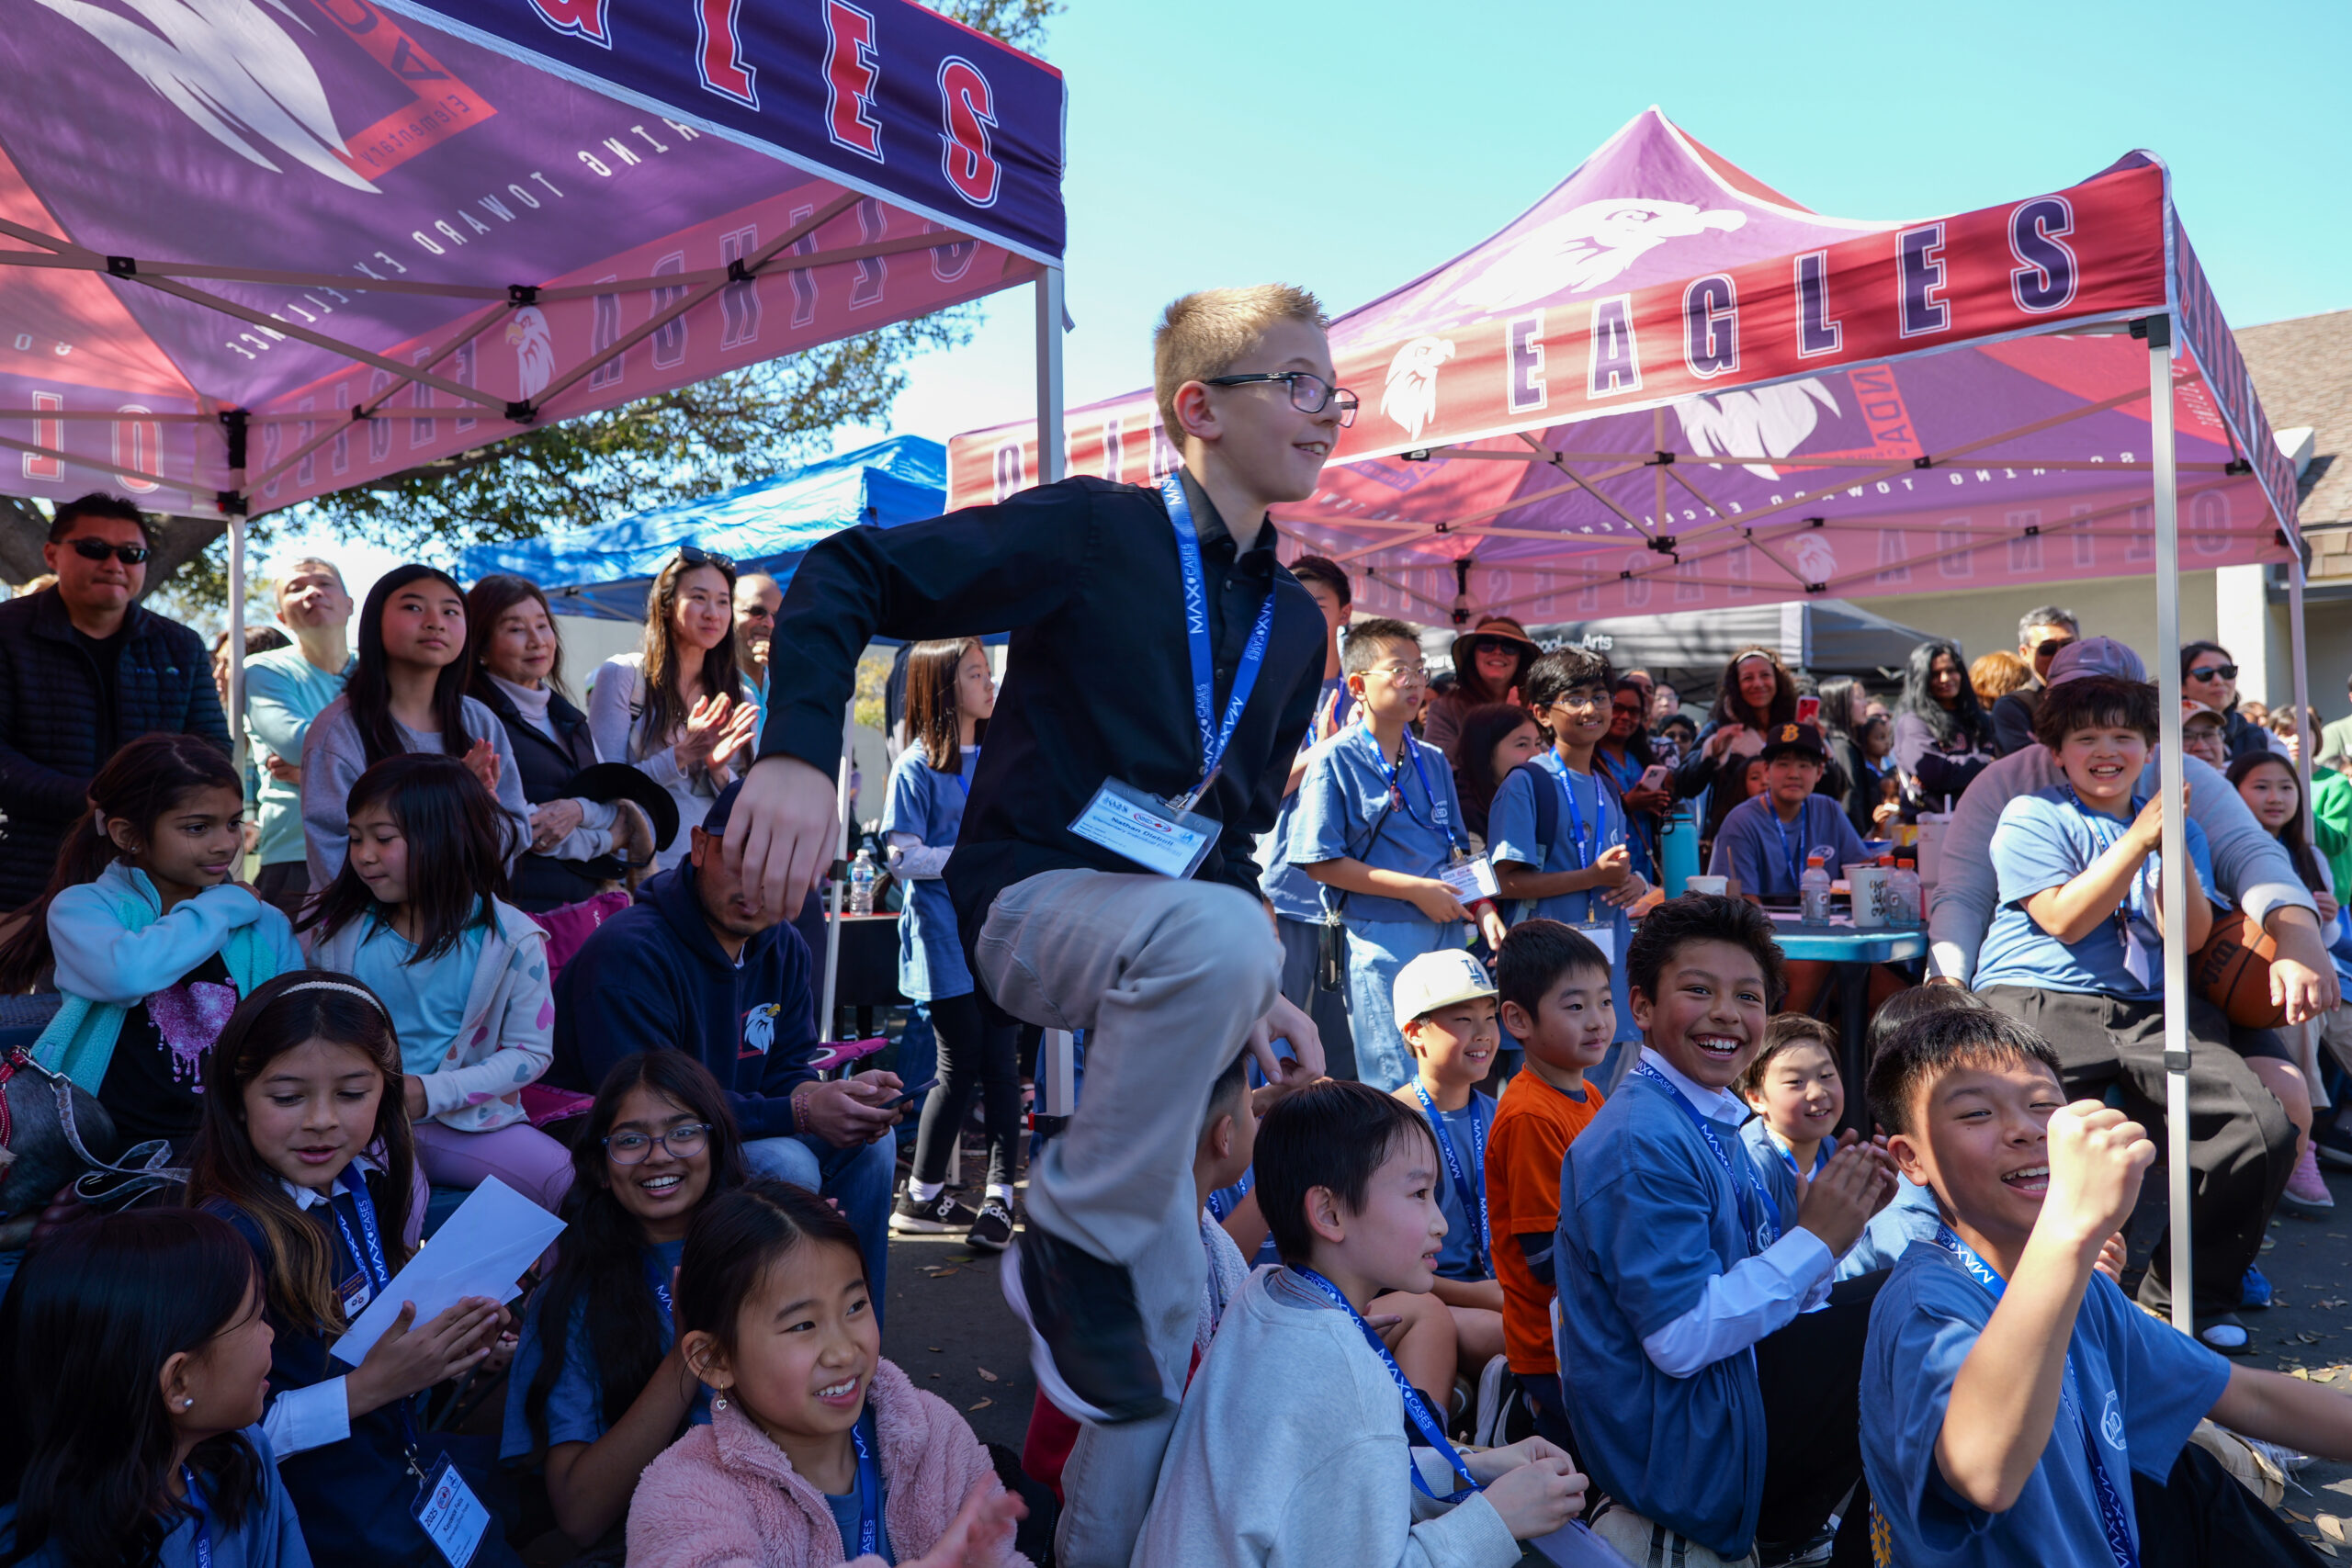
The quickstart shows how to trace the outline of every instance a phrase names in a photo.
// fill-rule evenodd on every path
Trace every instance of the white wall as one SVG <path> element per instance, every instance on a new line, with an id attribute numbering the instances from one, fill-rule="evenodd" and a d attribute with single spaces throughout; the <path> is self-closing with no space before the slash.
<path id="1" fill-rule="evenodd" d="M 2086 636 L 2110 636 L 2133 648 L 2153 669 L 2157 648 L 2155 580 L 2151 576 L 2051 582 L 2041 589 L 2009 588 L 1930 594 L 1874 596 L 1855 601 L 1860 606 L 1895 621 L 1958 641 L 1970 660 L 1993 650 L 2016 649 L 2018 616 L 2041 604 L 2055 604 L 2074 611 Z M 2216 572 L 2210 570 L 2185 572 L 2181 580 L 2182 640 L 2216 639 Z"/>

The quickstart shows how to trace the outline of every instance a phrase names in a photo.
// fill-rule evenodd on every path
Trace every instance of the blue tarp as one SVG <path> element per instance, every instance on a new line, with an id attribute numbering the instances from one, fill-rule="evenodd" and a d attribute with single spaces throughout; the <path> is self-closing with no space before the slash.
<path id="1" fill-rule="evenodd" d="M 741 572 L 765 571 L 786 585 L 807 550 L 842 527 L 862 525 L 888 527 L 939 515 L 944 509 L 945 450 L 938 442 L 904 434 L 706 499 L 650 510 L 610 524 L 517 541 L 473 546 L 459 553 L 457 576 L 468 584 L 493 572 L 514 573 L 539 584 L 559 614 L 641 622 L 650 581 L 682 543 L 732 557 Z"/>

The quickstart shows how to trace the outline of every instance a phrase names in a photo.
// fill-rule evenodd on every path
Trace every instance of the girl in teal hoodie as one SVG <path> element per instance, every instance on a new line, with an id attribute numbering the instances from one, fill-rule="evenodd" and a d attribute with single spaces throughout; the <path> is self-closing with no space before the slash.
<path id="1" fill-rule="evenodd" d="M 63 1004 L 33 1049 L 37 1060 L 96 1096 L 109 1113 L 122 1146 L 166 1139 L 177 1156 L 198 1129 L 203 1061 L 242 997 L 302 961 L 287 919 L 239 880 L 243 846 L 242 783 L 224 752 L 196 736 L 156 733 L 121 748 L 88 786 L 91 807 L 62 844 L 49 889 L 0 946 L 0 991 L 22 993 L 51 969 Z"/>

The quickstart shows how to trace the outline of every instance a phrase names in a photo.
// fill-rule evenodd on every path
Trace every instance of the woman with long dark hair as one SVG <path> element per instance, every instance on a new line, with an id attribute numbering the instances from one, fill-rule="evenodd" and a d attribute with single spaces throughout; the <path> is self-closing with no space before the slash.
<path id="1" fill-rule="evenodd" d="M 155 1209 L 90 1217 L 62 1229 L 29 1255 L 0 1309 L 0 1377 L 8 1391 L 8 1416 L 0 1422 L 0 1553 L 10 1562 L 205 1568 L 216 1561 L 243 1568 L 308 1568 L 311 1561 L 285 1485 L 260 1427 L 273 1351 L 259 1269 L 236 1232 L 221 1219 L 185 1209 Z"/>
<path id="2" fill-rule="evenodd" d="M 1455 760 L 1456 741 L 1466 715 L 1477 706 L 1511 701 L 1541 649 L 1516 619 L 1501 615 L 1482 616 L 1472 631 L 1455 638 L 1450 652 L 1455 677 L 1452 684 L 1430 696 L 1421 715 L 1423 743 L 1439 750 L 1451 761 Z"/>
<path id="3" fill-rule="evenodd" d="M 1867 713 L 1867 693 L 1861 682 L 1847 675 L 1834 675 L 1821 682 L 1817 694 L 1820 705 L 1818 724 L 1829 750 L 1838 795 L 1852 826 L 1864 840 L 1879 837 L 1876 815 L 1883 796 L 1877 777 L 1860 734 Z M 1825 787 L 1832 782 L 1826 776 Z"/>
<path id="4" fill-rule="evenodd" d="M 882 822 L 893 870 L 909 887 L 900 924 L 899 987 L 903 994 L 925 1007 L 937 1038 L 939 1083 L 922 1104 L 910 1178 L 890 1215 L 891 1229 L 907 1234 L 965 1233 L 969 1246 L 1001 1252 L 1012 1239 L 1014 1169 L 1022 1118 L 1016 1024 L 978 992 L 965 960 L 965 947 L 942 874 L 957 836 L 996 693 L 986 651 L 976 639 L 948 639 L 917 644 L 909 660 L 906 710 L 910 744 L 892 771 Z M 981 1098 L 989 1148 L 984 1201 L 975 1210 L 945 1190 L 948 1158 L 977 1092 Z"/>
<path id="5" fill-rule="evenodd" d="M 1694 743 L 1678 765 L 1674 782 L 1676 798 L 1690 799 L 1708 790 L 1731 758 L 1757 755 L 1770 728 L 1794 721 L 1798 695 L 1792 675 L 1775 650 L 1761 645 L 1749 645 L 1736 650 L 1721 673 L 1715 702 Z"/>
<path id="6" fill-rule="evenodd" d="M 469 676 L 466 601 L 454 578 L 430 566 L 412 562 L 393 569 L 373 585 L 359 615 L 356 653 L 343 694 L 320 712 L 305 737 L 301 763 L 302 811 L 311 890 L 324 889 L 343 865 L 347 838 L 346 801 L 352 785 L 365 769 L 386 757 L 409 752 L 436 752 L 462 759 L 493 795 L 512 824 L 506 853 L 510 859 L 530 841 L 530 817 L 506 728 L 488 707 L 466 694 Z"/>
<path id="7" fill-rule="evenodd" d="M 1471 708 L 1461 719 L 1453 773 L 1464 822 L 1477 850 L 1483 852 L 1487 838 L 1490 807 L 1502 781 L 1521 764 L 1531 761 L 1545 749 L 1543 731 L 1526 707 L 1510 704 L 1488 704 Z"/>
<path id="8" fill-rule="evenodd" d="M 572 1181 L 561 1213 L 567 1225 L 554 1268 L 524 1325 L 508 1383 L 501 1458 L 541 1462 L 558 1527 L 588 1554 L 573 1561 L 619 1562 L 628 1499 L 645 1465 L 687 1428 L 709 1421 L 707 1395 L 683 1360 L 673 1328 L 673 1280 L 690 1221 L 707 1202 L 746 1180 L 740 1135 L 722 1090 L 707 1068 L 684 1052 L 654 1049 L 628 1055 L 608 1073 L 571 1145 Z"/>
<path id="9" fill-rule="evenodd" d="M 1956 642 L 1930 637 L 1913 648 L 1895 707 L 1893 730 L 1894 758 L 1910 784 L 1914 802 L 1944 811 L 1993 761 L 1993 727 L 1970 682 L 1965 655 Z"/>
<path id="10" fill-rule="evenodd" d="M 760 709 L 748 696 L 737 661 L 733 613 L 736 570 L 730 558 L 683 545 L 650 586 L 642 650 L 608 659 L 593 681 L 588 710 L 591 728 L 600 756 L 637 766 L 675 800 L 681 826 L 701 823 L 716 797 L 752 759 Z M 680 831 L 654 861 L 662 871 L 674 867 L 690 852 L 692 833 Z"/>
<path id="11" fill-rule="evenodd" d="M 548 603 L 538 586 L 516 575 L 494 574 L 481 578 L 467 594 L 470 694 L 498 716 L 512 745 L 524 796 L 531 807 L 529 849 L 514 865 L 512 901 L 527 913 L 544 912 L 590 898 L 652 852 L 642 817 L 627 804 L 566 796 L 563 789 L 577 773 L 601 761 L 587 716 L 571 702 L 561 680 L 562 643 Z"/>

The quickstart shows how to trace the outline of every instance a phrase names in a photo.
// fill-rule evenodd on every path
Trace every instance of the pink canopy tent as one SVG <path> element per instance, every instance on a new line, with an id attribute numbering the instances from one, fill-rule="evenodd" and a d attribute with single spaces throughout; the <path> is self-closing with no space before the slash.
<path id="1" fill-rule="evenodd" d="M 2145 572 L 2156 577 L 2165 796 L 2179 801 L 2179 569 L 2287 562 L 2298 710 L 2307 707 L 2295 481 L 2172 205 L 2167 170 L 2141 152 L 2071 187 L 1970 212 L 1902 221 L 1850 220 L 1815 214 L 1711 152 L 1652 109 L 1637 116 L 1532 209 L 1464 254 L 1335 321 L 1330 338 L 1340 378 L 1365 400 L 1313 497 L 1276 513 L 1292 549 L 1336 558 L 1359 577 L 1355 608 L 1442 626 L 1484 609 L 1543 619 L 1661 613 L 1820 596 L 1950 591 Z M 1165 474 L 1175 457 L 1148 390 L 1070 412 L 1066 421 L 1073 468 L 1133 481 Z M 2165 954 L 2176 1279 L 2188 1279 L 2186 909 L 2167 907 Z M 950 505 L 1006 494 L 1040 471 L 1033 430 L 1017 424 L 960 435 L 949 446 Z M 2166 813 L 2163 853 L 2177 864 L 2184 851 L 2178 811 Z"/>

